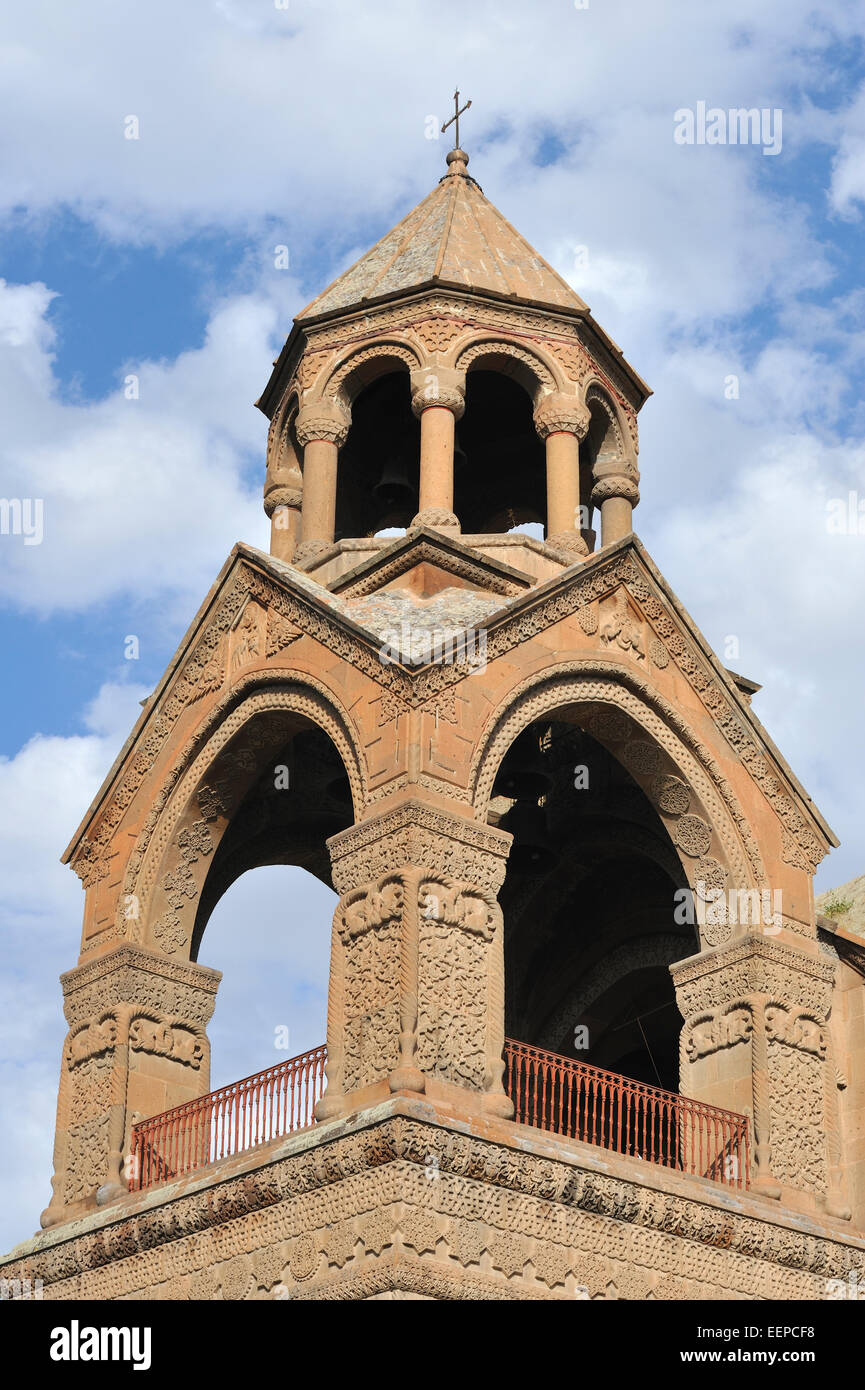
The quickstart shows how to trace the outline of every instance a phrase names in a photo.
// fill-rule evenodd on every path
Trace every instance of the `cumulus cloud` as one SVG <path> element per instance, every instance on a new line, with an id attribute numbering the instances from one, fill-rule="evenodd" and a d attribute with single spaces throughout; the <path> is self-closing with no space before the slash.
<path id="1" fill-rule="evenodd" d="M 11 286 L 0 282 L 0 409 L 6 422 L 0 448 L 4 496 L 42 501 L 42 544 L 27 544 L 25 535 L 4 535 L 0 549 L 5 602 L 36 611 L 78 610 L 113 597 L 182 596 L 185 612 L 194 611 L 237 538 L 267 545 L 268 531 L 260 501 L 267 422 L 251 405 L 267 378 L 277 335 L 277 307 L 257 292 L 236 296 L 214 307 L 203 343 L 169 362 L 133 361 L 124 367 L 124 384 L 103 400 L 81 405 L 62 400 L 52 370 L 53 330 L 45 318 L 51 295 L 44 285 Z"/>
<path id="2" fill-rule="evenodd" d="M 735 635 L 740 653 L 727 664 L 765 684 L 753 706 L 846 844 L 819 873 L 822 888 L 856 876 L 863 868 L 861 797 L 850 764 L 858 755 L 863 655 L 849 595 L 862 593 L 865 537 L 828 532 L 825 502 L 861 488 L 863 423 L 860 390 L 863 296 L 834 286 L 833 224 L 860 217 L 865 194 L 865 92 L 835 93 L 834 44 L 862 41 L 863 16 L 840 0 L 815 15 L 810 0 L 730 0 L 723 6 L 558 3 L 408 4 L 293 1 L 286 10 L 245 0 L 125 7 L 97 0 L 72 8 L 36 0 L 9 13 L 0 54 L 0 121 L 17 134 L 5 152 L 0 212 L 50 225 L 52 216 L 70 209 L 98 232 L 130 247 L 187 242 L 204 228 L 258 238 L 278 225 L 291 253 L 292 277 L 225 291 L 213 303 L 205 338 L 171 360 L 118 362 L 116 378 L 137 377 L 137 400 L 118 388 L 97 402 L 70 402 L 56 371 L 51 282 L 0 285 L 0 461 L 5 496 L 45 499 L 43 544 L 2 536 L 0 563 L 5 603 L 27 612 L 89 612 L 114 598 L 162 605 L 177 638 L 235 539 L 267 545 L 260 500 L 266 423 L 252 407 L 296 310 L 422 196 L 441 174 L 447 141 L 424 138 L 449 114 L 455 33 L 459 33 L 459 82 L 474 103 L 462 133 L 484 191 L 575 286 L 656 392 L 641 416 L 642 501 L 637 530 L 715 648 Z M 62 1023 L 57 975 L 74 963 L 81 926 L 82 891 L 58 857 L 136 717 L 143 689 L 115 680 L 101 687 L 72 738 L 39 732 L 0 766 L 0 890 L 5 916 L 0 1102 L 7 1116 L 2 1245 L 31 1231 L 47 1201 Z M 274 1061 L 273 1029 L 287 1024 L 292 1052 L 322 1039 L 331 893 L 279 869 L 244 876 L 218 907 L 205 935 L 201 959 L 226 971 L 212 1030 L 215 1080 L 228 1080 Z M 672 140 L 674 111 L 697 103 L 784 108 L 784 153 L 774 160 L 751 148 L 678 147 Z M 835 152 L 822 207 L 781 174 L 799 154 Z"/>

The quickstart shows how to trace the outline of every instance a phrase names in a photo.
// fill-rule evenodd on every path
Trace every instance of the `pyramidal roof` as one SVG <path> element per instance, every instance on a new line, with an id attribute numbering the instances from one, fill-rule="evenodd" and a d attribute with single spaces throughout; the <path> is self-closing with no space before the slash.
<path id="1" fill-rule="evenodd" d="M 431 193 L 351 267 L 340 276 L 298 315 L 299 320 L 314 318 L 433 284 L 466 289 L 554 308 L 587 313 L 587 305 L 490 202 L 467 170 L 468 154 L 456 148 L 447 155 L 448 171 Z"/>

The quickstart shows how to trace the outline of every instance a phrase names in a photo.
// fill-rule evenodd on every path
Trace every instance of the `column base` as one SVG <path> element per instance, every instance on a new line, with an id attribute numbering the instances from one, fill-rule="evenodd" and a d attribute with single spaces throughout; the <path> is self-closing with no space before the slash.
<path id="1" fill-rule="evenodd" d="M 454 533 L 461 533 L 461 524 L 455 514 L 445 508 L 430 507 L 423 510 L 414 516 L 410 524 L 410 529 L 422 526 Z"/>

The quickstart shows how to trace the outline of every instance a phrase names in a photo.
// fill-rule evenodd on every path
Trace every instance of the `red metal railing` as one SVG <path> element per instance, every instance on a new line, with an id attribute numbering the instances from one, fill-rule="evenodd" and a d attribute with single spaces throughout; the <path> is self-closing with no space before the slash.
<path id="1" fill-rule="evenodd" d="M 505 1088 L 515 1106 L 515 1121 L 739 1188 L 749 1186 L 749 1127 L 747 1117 L 512 1040 L 505 1040 Z M 314 1104 L 324 1092 L 325 1045 L 132 1126 L 129 1189 L 138 1191 L 187 1173 L 313 1123 Z"/>
<path id="2" fill-rule="evenodd" d="M 312 1124 L 314 1106 L 324 1091 L 325 1044 L 312 1050 L 132 1126 L 129 1189 L 140 1190 L 190 1172 L 215 1161 Z"/>
<path id="3" fill-rule="evenodd" d="M 738 1188 L 749 1187 L 749 1127 L 747 1117 L 594 1067 L 589 1064 L 508 1039 L 505 1044 L 505 1087 L 515 1107 L 515 1121 Z"/>

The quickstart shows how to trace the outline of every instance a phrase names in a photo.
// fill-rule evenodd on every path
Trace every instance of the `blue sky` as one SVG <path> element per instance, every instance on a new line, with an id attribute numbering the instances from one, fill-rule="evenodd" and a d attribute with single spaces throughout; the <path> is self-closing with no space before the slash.
<path id="1" fill-rule="evenodd" d="M 826 500 L 865 492 L 862 241 L 865 200 L 865 17 L 847 0 L 812 7 L 792 0 L 696 7 L 684 1 L 564 3 L 406 4 L 243 0 L 124 7 L 88 0 L 73 8 L 36 0 L 7 18 L 0 54 L 4 178 L 0 184 L 0 461 L 3 496 L 44 498 L 43 544 L 0 535 L 0 640 L 5 655 L 0 753 L 0 851 L 6 972 L 1 982 L 0 1097 L 6 1142 L 0 1246 L 32 1233 L 47 1200 L 62 1022 L 57 975 L 77 959 L 82 892 L 59 856 L 235 539 L 268 545 L 261 501 L 267 421 L 253 407 L 297 310 L 421 198 L 441 175 L 448 141 L 425 138 L 448 115 L 455 78 L 474 103 L 461 132 L 483 190 L 577 289 L 655 392 L 641 415 L 642 499 L 635 528 L 716 650 L 735 637 L 740 654 L 727 663 L 764 684 L 754 708 L 844 843 L 820 869 L 818 889 L 865 873 L 861 785 L 862 622 L 855 602 L 865 579 L 865 535 L 828 535 Z M 298 1050 L 322 1038 L 331 894 L 293 870 L 250 874 L 227 895 L 208 929 L 201 959 L 227 972 L 212 1030 L 215 1083 L 270 1062 L 274 1027 L 287 1023 Z M 783 149 L 674 144 L 674 112 L 697 105 L 782 109 Z M 127 635 L 139 637 L 140 659 L 123 659 Z M 289 246 L 289 269 L 274 268 L 275 246 Z M 138 116 L 139 139 L 123 138 L 128 116 Z M 138 377 L 138 399 L 123 394 L 128 375 Z"/>

